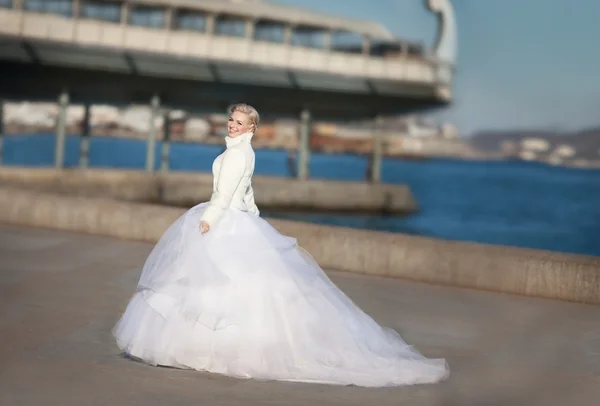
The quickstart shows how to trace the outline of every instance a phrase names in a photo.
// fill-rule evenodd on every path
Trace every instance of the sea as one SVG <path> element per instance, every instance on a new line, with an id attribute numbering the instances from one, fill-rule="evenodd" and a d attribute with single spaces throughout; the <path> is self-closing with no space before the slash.
<path id="1" fill-rule="evenodd" d="M 262 209 L 264 217 L 291 219 L 317 223 L 432 237 L 442 239 L 496 244 L 600 256 L 600 169 L 586 169 L 552 166 L 540 163 L 511 161 L 469 161 L 449 159 L 410 160 L 385 158 L 382 164 L 382 182 L 409 185 L 419 206 L 419 211 L 413 215 L 399 217 L 381 215 L 305 212 L 300 211 L 272 212 Z M 97 168 L 141 169 L 145 167 L 146 144 L 143 140 L 93 135 L 90 139 L 89 166 Z M 55 135 L 51 133 L 5 135 L 2 162 L 7 166 L 53 167 Z M 347 154 L 326 154 L 312 152 L 309 172 L 312 178 L 357 181 L 364 180 L 368 165 L 366 156 Z M 171 142 L 169 166 L 171 171 L 210 171 L 213 159 L 223 150 L 222 146 L 193 143 Z M 286 151 L 259 149 L 256 153 L 256 174 L 292 177 Z M 65 163 L 66 167 L 76 167 L 79 163 L 79 136 L 69 135 L 66 142 Z M 161 143 L 157 142 L 155 166 L 160 167 Z"/>

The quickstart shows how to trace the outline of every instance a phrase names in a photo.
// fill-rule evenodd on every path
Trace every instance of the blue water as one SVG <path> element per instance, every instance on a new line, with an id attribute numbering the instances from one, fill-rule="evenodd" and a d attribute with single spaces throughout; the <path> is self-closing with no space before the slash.
<path id="1" fill-rule="evenodd" d="M 472 162 L 449 160 L 409 161 L 383 159 L 382 180 L 389 183 L 404 183 L 410 186 L 420 207 L 419 214 L 402 218 L 362 215 L 349 215 L 305 213 L 263 213 L 269 216 L 311 221 L 317 223 L 399 232 L 454 240 L 471 241 L 595 255 L 600 255 L 600 171 L 546 166 L 542 164 L 514 162 Z M 140 169 L 145 166 L 146 144 L 139 140 L 93 136 L 90 141 L 90 167 L 135 168 Z M 52 166 L 54 157 L 54 136 L 50 134 L 5 136 L 3 161 L 7 165 Z M 363 180 L 368 164 L 364 157 L 352 155 L 332 155 L 312 153 L 310 169 L 312 178 L 351 180 Z M 198 144 L 171 143 L 170 166 L 172 171 L 209 171 L 213 161 L 223 147 Z M 285 151 L 257 150 L 256 174 L 288 176 L 287 156 Z M 70 135 L 67 140 L 65 162 L 68 167 L 78 166 L 80 137 Z M 157 144 L 155 163 L 159 166 L 160 143 Z"/>

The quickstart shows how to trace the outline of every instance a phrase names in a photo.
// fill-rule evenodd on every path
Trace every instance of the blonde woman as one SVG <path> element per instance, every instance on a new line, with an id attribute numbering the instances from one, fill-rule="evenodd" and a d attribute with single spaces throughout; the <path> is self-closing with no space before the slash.
<path id="1" fill-rule="evenodd" d="M 326 275 L 307 253 L 298 247 L 295 239 L 280 234 L 267 222 L 259 217 L 251 183 L 255 157 L 250 141 L 259 123 L 259 113 L 250 105 L 238 104 L 232 107 L 228 125 L 227 148 L 213 163 L 214 187 L 210 201 L 193 207 L 171 225 L 151 252 L 144 266 L 137 290 L 113 332 L 119 347 L 128 355 L 152 365 L 161 365 L 223 374 L 234 377 L 376 387 L 438 382 L 448 377 L 449 371 L 445 359 L 427 359 L 407 343 L 393 330 L 380 326 L 353 303 Z"/>

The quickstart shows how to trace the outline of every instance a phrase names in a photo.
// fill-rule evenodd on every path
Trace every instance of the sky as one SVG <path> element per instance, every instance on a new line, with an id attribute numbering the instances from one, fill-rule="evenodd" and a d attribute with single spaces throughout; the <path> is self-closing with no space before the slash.
<path id="1" fill-rule="evenodd" d="M 430 115 L 438 121 L 449 121 L 458 126 L 463 134 L 469 135 L 482 130 L 546 129 L 569 131 L 600 126 L 600 0 L 453 0 L 458 26 L 458 64 L 454 87 L 455 102 L 450 106 Z M 437 30 L 437 19 L 425 6 L 424 0 L 269 0 L 274 3 L 287 4 L 345 17 L 378 21 L 399 37 L 423 42 L 427 47 L 433 47 Z"/>

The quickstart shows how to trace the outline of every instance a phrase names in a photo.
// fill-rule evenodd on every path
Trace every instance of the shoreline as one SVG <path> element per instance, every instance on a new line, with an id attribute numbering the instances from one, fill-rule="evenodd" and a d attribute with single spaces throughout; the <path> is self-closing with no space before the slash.
<path id="1" fill-rule="evenodd" d="M 474 154 L 460 155 L 440 155 L 407 153 L 399 154 L 382 153 L 382 158 L 400 161 L 438 161 L 443 160 L 461 162 L 475 162 L 537 164 L 552 168 L 555 167 L 560 168 L 590 170 L 600 170 L 600 161 L 573 162 L 553 163 L 543 160 L 530 160 L 518 159 L 513 156 L 483 155 Z M 225 146 L 221 136 L 212 135 L 202 140 L 193 140 L 176 137 L 171 138 L 170 142 L 193 145 L 203 145 L 209 147 L 218 147 Z M 142 142 L 146 141 L 146 135 L 132 132 L 126 135 L 112 133 L 105 131 L 92 132 L 91 137 L 118 139 Z M 367 152 L 361 152 L 353 150 L 323 149 L 312 148 L 310 152 L 325 155 L 336 155 L 353 156 L 368 159 L 371 154 Z M 295 147 L 286 146 L 287 144 L 273 145 L 265 141 L 256 140 L 253 144 L 256 150 L 292 152 L 296 151 Z M 4 138 L 9 137 L 44 136 L 54 136 L 53 130 L 40 130 L 23 132 L 5 131 Z M 71 128 L 66 134 L 71 137 L 80 137 L 80 131 Z M 162 133 L 157 133 L 157 143 L 163 142 Z"/>

